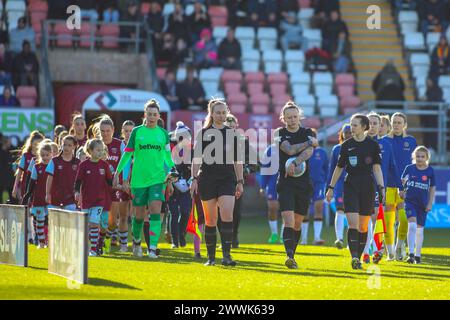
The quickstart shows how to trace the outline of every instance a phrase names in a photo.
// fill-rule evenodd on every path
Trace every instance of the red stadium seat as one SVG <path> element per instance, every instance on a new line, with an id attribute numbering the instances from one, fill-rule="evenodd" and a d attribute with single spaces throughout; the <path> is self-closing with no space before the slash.
<path id="1" fill-rule="evenodd" d="M 117 48 L 119 47 L 118 40 L 120 32 L 119 26 L 115 24 L 104 24 L 100 26 L 99 34 L 102 38 L 102 47 L 105 48 Z"/>
<path id="2" fill-rule="evenodd" d="M 260 111 L 268 109 L 270 104 L 270 98 L 268 94 L 264 93 L 260 94 L 250 96 L 250 103 L 252 107 L 253 111 L 253 113 L 261 113 Z M 257 106 L 267 106 L 267 108 L 265 107 L 256 107 Z M 256 112 L 255 110 L 255 106 L 256 108 Z"/>
<path id="3" fill-rule="evenodd" d="M 256 105 L 252 105 L 252 113 L 257 114 L 268 114 L 269 112 L 269 105 L 267 104 L 254 104 Z"/>
<path id="4" fill-rule="evenodd" d="M 222 74 L 222 80 L 224 83 L 227 82 L 239 82 L 239 84 L 242 80 L 242 74 L 240 71 L 236 70 L 224 70 Z"/>
<path id="5" fill-rule="evenodd" d="M 332 135 L 327 138 L 327 143 L 333 145 L 338 144 L 339 140 L 339 138 L 337 134 L 333 135 Z"/>
<path id="6" fill-rule="evenodd" d="M 323 118 L 323 126 L 327 126 L 334 123 L 335 121 L 336 123 L 336 119 L 334 118 Z"/>
<path id="7" fill-rule="evenodd" d="M 298 4 L 300 8 L 309 8 L 311 5 L 311 0 L 298 0 Z"/>
<path id="8" fill-rule="evenodd" d="M 246 83 L 257 82 L 264 83 L 265 81 L 265 76 L 263 72 L 247 72 L 245 75 L 245 81 Z"/>
<path id="9" fill-rule="evenodd" d="M 314 128 L 318 129 L 321 125 L 321 122 L 319 118 L 317 117 L 308 117 L 302 120 L 301 119 L 302 125 L 303 126 L 313 128 Z"/>
<path id="10" fill-rule="evenodd" d="M 252 82 L 247 84 L 247 91 L 249 94 L 250 95 L 254 95 L 263 93 L 263 83 L 259 82 Z"/>
<path id="11" fill-rule="evenodd" d="M 354 94 L 354 86 L 352 85 L 341 85 L 337 87 L 337 94 L 339 97 L 340 98 L 348 97 L 349 96 L 353 96 Z"/>
<path id="12" fill-rule="evenodd" d="M 208 10 L 208 11 L 211 21 L 213 28 L 217 26 L 226 26 L 227 24 L 228 15 L 228 11 L 226 7 L 224 6 L 210 6 Z"/>
<path id="13" fill-rule="evenodd" d="M 38 23 L 36 23 L 32 24 L 32 27 L 36 35 L 35 41 L 37 46 L 40 46 L 42 34 L 42 27 L 40 22 Z"/>
<path id="14" fill-rule="evenodd" d="M 226 95 L 229 96 L 237 93 L 241 93 L 241 87 L 240 83 L 236 82 L 225 82 L 224 85 L 224 90 Z"/>
<path id="15" fill-rule="evenodd" d="M 336 86 L 345 85 L 350 85 L 354 86 L 355 84 L 355 79 L 353 74 L 352 74 L 346 73 L 348 74 L 337 74 L 335 78 L 335 82 Z"/>
<path id="16" fill-rule="evenodd" d="M 212 17 L 211 20 L 211 24 L 213 28 L 219 26 L 226 26 L 227 24 L 227 18 L 221 17 Z"/>
<path id="17" fill-rule="evenodd" d="M 287 85 L 284 83 L 272 83 L 270 86 L 270 93 L 272 96 L 281 95 L 285 95 L 287 91 Z"/>
<path id="18" fill-rule="evenodd" d="M 40 24 L 40 22 L 46 20 L 47 18 L 47 12 L 37 11 L 39 12 L 31 12 L 31 23 L 32 25 L 36 24 Z"/>
<path id="19" fill-rule="evenodd" d="M 89 48 L 91 45 L 91 36 L 94 37 L 96 36 L 96 25 L 88 22 L 82 22 L 80 31 L 78 29 L 78 33 L 80 37 L 80 47 Z M 92 39 L 94 43 L 95 45 L 95 39 Z"/>
<path id="20" fill-rule="evenodd" d="M 59 47 L 72 47 L 73 31 L 68 29 L 66 25 L 66 22 L 59 22 L 55 24 L 54 28 L 54 32 L 56 36 L 56 45 Z"/>
<path id="21" fill-rule="evenodd" d="M 37 94 L 36 88 L 33 86 L 19 86 L 17 89 L 16 96 L 17 98 L 20 102 L 22 107 L 34 107 L 36 106 Z"/>
<path id="22" fill-rule="evenodd" d="M 343 97 L 340 101 L 340 105 L 342 110 L 347 109 L 354 109 L 360 106 L 361 102 L 361 101 L 358 97 L 354 96 L 346 96 L 348 97 Z"/>
<path id="23" fill-rule="evenodd" d="M 276 83 L 282 83 L 287 84 L 288 82 L 288 77 L 286 73 L 282 72 L 278 73 L 270 73 L 267 80 L 269 84 Z"/>
<path id="24" fill-rule="evenodd" d="M 248 105 L 247 104 L 247 97 L 244 93 L 238 92 L 239 93 L 235 93 L 229 96 L 227 96 L 227 102 L 231 104 L 231 105 L 236 104 Z"/>
<path id="25" fill-rule="evenodd" d="M 150 5 L 151 7 L 150 3 L 146 2 L 143 2 L 141 5 L 141 13 L 142 15 L 146 15 L 148 14 L 150 10 Z"/>
<path id="26" fill-rule="evenodd" d="M 246 113 L 246 108 L 247 108 L 245 104 L 233 103 L 232 105 L 230 102 L 230 109 L 231 113 L 235 114 L 239 114 Z"/>

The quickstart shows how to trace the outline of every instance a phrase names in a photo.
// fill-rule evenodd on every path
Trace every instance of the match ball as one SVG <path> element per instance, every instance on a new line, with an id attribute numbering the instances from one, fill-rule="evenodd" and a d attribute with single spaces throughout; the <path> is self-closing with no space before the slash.
<path id="1" fill-rule="evenodd" d="M 296 166 L 294 175 L 291 177 L 299 177 L 303 175 L 305 173 L 306 169 L 306 164 L 303 160 L 299 165 Z M 297 158 L 295 157 L 290 157 L 286 162 L 285 166 L 286 172 L 287 172 L 289 165 Z"/>

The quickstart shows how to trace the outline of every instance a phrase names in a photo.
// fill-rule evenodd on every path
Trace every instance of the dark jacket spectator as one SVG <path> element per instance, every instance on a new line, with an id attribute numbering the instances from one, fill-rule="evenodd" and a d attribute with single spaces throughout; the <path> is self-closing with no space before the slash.
<path id="1" fill-rule="evenodd" d="M 225 69 L 240 69 L 241 65 L 240 63 L 241 53 L 241 47 L 239 41 L 235 38 L 233 29 L 229 28 L 227 32 L 227 37 L 221 41 L 218 50 L 218 57 L 221 64 Z"/>
<path id="2" fill-rule="evenodd" d="M 16 29 L 12 29 L 9 35 L 10 45 L 9 49 L 15 53 L 19 53 L 22 48 L 23 41 L 27 40 L 31 45 L 32 50 L 34 51 L 36 50 L 35 41 L 36 36 L 34 30 L 30 27 L 26 26 L 25 18 L 21 17 L 18 21 L 18 25 Z"/>
<path id="3" fill-rule="evenodd" d="M 0 43 L 5 43 L 3 44 L 9 43 L 9 35 L 7 27 L 5 20 L 1 16 L 0 19 Z"/>
<path id="4" fill-rule="evenodd" d="M 248 21 L 248 11 L 247 0 L 226 0 L 226 4 L 228 11 L 228 20 L 227 24 L 232 27 L 235 28 L 236 26 L 240 26 L 245 25 Z"/>
<path id="5" fill-rule="evenodd" d="M 257 0 L 248 0 L 248 10 L 250 21 L 250 25 L 256 28 L 260 26 L 273 27 L 278 27 L 277 6 L 277 2 L 273 0 L 267 0 L 263 1 Z"/>
<path id="6" fill-rule="evenodd" d="M 167 32 L 174 34 L 176 39 L 183 38 L 187 43 L 189 40 L 188 20 L 184 13 L 184 10 L 181 4 L 176 4 L 174 12 L 169 16 L 168 23 L 168 27 Z"/>
<path id="7" fill-rule="evenodd" d="M 155 48 L 157 64 L 161 67 L 169 67 L 167 66 L 173 67 L 176 63 L 176 44 L 174 36 L 170 33 L 166 33 L 160 46 Z"/>
<path id="8" fill-rule="evenodd" d="M 179 110 L 180 108 L 180 103 L 179 98 L 177 94 L 178 90 L 178 86 L 176 82 L 176 78 L 174 70 L 170 69 L 166 72 L 165 78 L 160 81 L 160 86 L 162 95 L 165 97 L 168 102 L 170 106 L 172 111 Z"/>
<path id="9" fill-rule="evenodd" d="M 164 26 L 164 19 L 161 12 L 160 5 L 156 2 L 151 2 L 150 10 L 147 17 L 148 26 L 152 33 L 154 38 L 158 40 L 162 40 L 162 34 Z"/>
<path id="10" fill-rule="evenodd" d="M 448 23 L 445 19 L 445 2 L 441 0 L 422 0 L 421 3 L 420 15 L 422 32 L 425 34 L 431 29 L 435 32 L 442 32 L 446 30 Z"/>
<path id="11" fill-rule="evenodd" d="M 286 18 L 289 13 L 292 12 L 296 14 L 298 13 L 299 9 L 298 1 L 296 0 L 281 0 L 279 1 L 278 2 L 278 6 L 279 14 L 280 18 Z"/>
<path id="12" fill-rule="evenodd" d="M 11 92 L 11 88 L 7 86 L 5 86 L 3 90 L 3 94 L 0 95 L 0 107 L 13 107 L 20 106 L 20 104 L 18 100 L 15 96 L 13 96 Z"/>
<path id="13" fill-rule="evenodd" d="M 450 48 L 447 40 L 445 36 L 441 36 L 439 42 L 434 49 L 431 56 L 430 77 L 436 78 L 442 75 L 450 74 Z"/>
<path id="14" fill-rule="evenodd" d="M 134 0 L 129 2 L 127 9 L 124 14 L 121 14 L 120 21 L 125 22 L 133 22 L 138 23 L 142 22 L 142 17 L 140 14 L 139 9 L 138 2 Z M 120 26 L 120 37 L 123 38 L 135 39 L 137 37 L 136 30 L 135 26 L 129 25 L 131 26 Z M 121 48 L 125 48 L 129 45 L 126 43 L 121 43 Z M 143 35 L 141 31 L 141 38 Z"/>
<path id="15" fill-rule="evenodd" d="M 66 19 L 67 17 L 67 12 L 66 14 L 67 7 L 71 6 L 71 1 L 69 0 L 47 0 L 48 6 L 48 19 Z"/>
<path id="16" fill-rule="evenodd" d="M 7 51 L 6 48 L 5 44 L 1 43 L 0 44 L 0 69 L 3 69 L 5 72 L 10 73 L 11 73 L 13 64 L 13 57 L 11 53 L 12 52 Z"/>
<path id="17" fill-rule="evenodd" d="M 176 43 L 176 47 L 175 60 L 173 66 L 174 68 L 179 66 L 183 64 L 189 56 L 189 49 L 185 40 L 181 38 L 179 38 Z"/>
<path id="18" fill-rule="evenodd" d="M 13 67 L 13 85 L 16 87 L 20 85 L 32 85 L 36 87 L 38 86 L 38 79 L 39 65 L 37 57 L 35 53 L 31 51 L 31 47 L 29 41 L 23 41 L 23 50 L 14 58 Z"/>
<path id="19" fill-rule="evenodd" d="M 346 73 L 350 71 L 351 65 L 351 48 L 350 43 L 347 38 L 347 35 L 342 31 L 339 35 L 338 40 L 335 47 L 332 48 L 334 63 L 334 69 L 335 73 Z"/>
<path id="20" fill-rule="evenodd" d="M 322 18 L 327 19 L 329 18 L 332 11 L 336 11 L 340 12 L 340 7 L 339 0 L 316 0 L 314 6 L 313 6 L 315 9 L 315 13 L 322 17 Z"/>
<path id="21" fill-rule="evenodd" d="M 443 102 L 443 92 L 441 88 L 437 86 L 434 80 L 428 77 L 427 82 L 427 89 L 424 97 L 419 100 L 430 102 Z M 425 128 L 431 128 L 436 129 L 438 125 L 438 117 L 435 115 L 421 115 L 420 120 L 421 126 Z M 429 147 L 436 149 L 437 145 L 437 132 L 424 132 L 424 144 Z M 422 106 L 421 109 L 429 111 L 430 110 L 436 110 L 436 106 Z"/>
<path id="22" fill-rule="evenodd" d="M 372 89 L 376 95 L 376 99 L 381 101 L 386 100 L 401 101 L 405 101 L 404 95 L 404 91 L 405 87 L 404 82 L 401 76 L 394 65 L 392 61 L 388 61 L 381 71 L 377 75 L 372 84 Z M 399 108 L 396 105 L 395 108 Z M 382 107 L 385 108 L 385 106 Z"/>
<path id="23" fill-rule="evenodd" d="M 188 20 L 189 28 L 191 35 L 191 43 L 195 44 L 200 38 L 200 33 L 203 29 L 211 27 L 211 22 L 209 16 L 205 10 L 203 9 L 202 4 L 197 0 L 194 5 L 194 12 L 189 16 Z"/>
<path id="24" fill-rule="evenodd" d="M 98 20 L 99 14 L 98 10 L 97 1 L 93 0 L 75 0 L 73 4 L 77 5 L 80 7 L 81 11 L 81 18 L 84 19 L 90 20 L 91 22 L 95 22 Z"/>
<path id="25" fill-rule="evenodd" d="M 431 102 L 443 102 L 443 93 L 442 88 L 436 85 L 434 81 L 431 78 L 427 79 L 427 89 L 425 94 L 426 98 L 426 101 Z"/>
<path id="26" fill-rule="evenodd" d="M 339 33 L 344 32 L 348 37 L 348 30 L 345 22 L 341 20 L 340 16 L 338 11 L 332 11 L 330 15 L 330 20 L 326 22 L 322 30 L 322 45 L 323 49 L 331 53 L 337 45 Z"/>
<path id="27" fill-rule="evenodd" d="M 6 137 L 0 132 L 0 168 L 2 168 L 0 171 L 0 203 L 2 203 L 2 196 L 4 191 L 7 191 L 9 195 L 9 199 L 12 199 L 12 192 L 14 181 L 14 173 L 12 167 L 13 160 L 12 153 L 12 149 L 10 139 Z"/>
<path id="28" fill-rule="evenodd" d="M 211 37 L 211 33 L 209 29 L 205 29 L 200 34 L 201 38 L 195 45 L 193 49 L 194 53 L 194 65 L 198 68 L 207 68 L 213 66 L 217 64 L 217 48 L 215 42 Z"/>
<path id="29" fill-rule="evenodd" d="M 201 83 L 194 75 L 194 69 L 189 68 L 187 74 L 186 80 L 180 84 L 179 89 L 178 96 L 181 102 L 181 109 L 187 110 L 188 109 L 194 109 L 193 106 L 199 106 L 203 109 L 206 109 L 205 92 Z"/>

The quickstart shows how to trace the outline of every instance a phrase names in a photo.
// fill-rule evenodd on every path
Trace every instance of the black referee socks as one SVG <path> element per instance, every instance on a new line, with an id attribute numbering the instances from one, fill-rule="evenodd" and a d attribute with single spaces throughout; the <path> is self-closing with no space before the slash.
<path id="1" fill-rule="evenodd" d="M 230 255 L 231 246 L 232 242 L 233 234 L 233 222 L 226 222 L 222 221 L 220 231 L 222 246 L 223 257 L 229 257 Z"/>
<path id="2" fill-rule="evenodd" d="M 360 258 L 360 255 L 358 256 L 360 242 L 359 239 L 359 231 L 356 229 L 351 229 L 349 228 L 347 233 L 348 239 L 348 244 L 349 248 L 352 258 Z M 367 238 L 367 233 L 366 236 Z"/>
<path id="3" fill-rule="evenodd" d="M 294 236 L 293 252 L 295 255 L 297 247 L 300 239 L 301 237 L 301 230 L 297 231 L 294 229 L 293 228 Z"/>
<path id="4" fill-rule="evenodd" d="M 286 253 L 289 258 L 294 258 L 294 241 L 295 241 L 294 237 L 295 237 L 293 228 L 285 227 L 284 226 L 283 233 L 283 240 L 285 248 Z"/>
<path id="5" fill-rule="evenodd" d="M 216 227 L 205 226 L 205 241 L 207 249 L 208 258 L 211 260 L 215 259 L 216 248 L 217 238 Z"/>
<path id="6" fill-rule="evenodd" d="M 360 258 L 364 251 L 366 245 L 368 234 L 369 233 L 365 232 L 363 233 L 359 232 L 359 243 L 358 258 Z"/>

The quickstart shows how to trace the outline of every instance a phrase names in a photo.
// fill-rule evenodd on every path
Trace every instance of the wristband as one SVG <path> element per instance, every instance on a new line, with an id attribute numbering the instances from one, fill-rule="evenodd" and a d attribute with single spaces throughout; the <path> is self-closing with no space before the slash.
<path id="1" fill-rule="evenodd" d="M 330 185 L 328 185 L 328 189 L 335 190 L 333 189 L 335 188 Z"/>
<path id="2" fill-rule="evenodd" d="M 239 179 L 237 182 L 237 184 L 241 184 L 244 185 L 244 179 Z"/>

